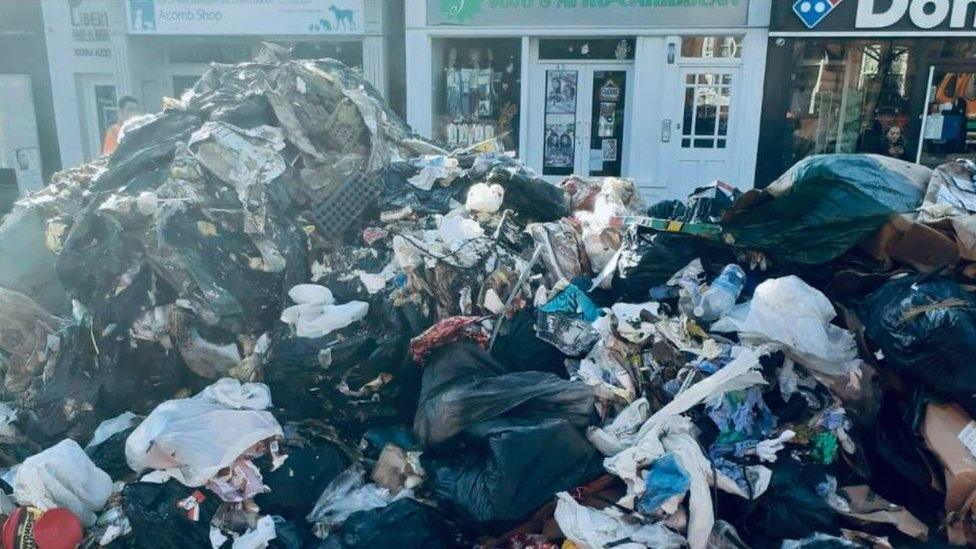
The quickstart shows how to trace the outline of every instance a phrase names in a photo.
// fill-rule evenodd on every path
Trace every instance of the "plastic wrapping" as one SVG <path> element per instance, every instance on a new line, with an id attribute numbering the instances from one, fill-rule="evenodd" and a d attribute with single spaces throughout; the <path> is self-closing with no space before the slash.
<path id="1" fill-rule="evenodd" d="M 202 486 L 222 469 L 230 465 L 249 448 L 261 441 L 284 434 L 272 414 L 261 410 L 271 405 L 270 394 L 263 384 L 240 384 L 236 380 L 224 378 L 193 398 L 166 401 L 155 408 L 130 436 L 126 443 L 126 457 L 131 468 L 137 472 L 149 468 L 163 470 L 187 486 Z"/>

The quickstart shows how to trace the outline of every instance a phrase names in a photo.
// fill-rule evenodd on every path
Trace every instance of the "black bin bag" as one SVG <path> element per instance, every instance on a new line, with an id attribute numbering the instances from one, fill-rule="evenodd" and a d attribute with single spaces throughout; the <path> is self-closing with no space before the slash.
<path id="1" fill-rule="evenodd" d="M 428 473 L 427 488 L 458 517 L 466 530 L 479 534 L 503 531 L 514 526 L 559 492 L 583 485 L 602 472 L 600 456 L 578 428 L 563 419 L 536 421 L 502 419 L 480 424 L 465 440 L 465 449 L 424 454 L 423 466 Z"/>
<path id="2" fill-rule="evenodd" d="M 220 504 L 219 497 L 204 488 L 188 488 L 173 479 L 162 484 L 138 482 L 126 486 L 123 491 L 123 510 L 132 528 L 132 546 L 137 547 L 169 549 L 180 549 L 188 547 L 211 547 L 210 536 L 210 524 Z M 196 504 L 196 510 L 187 510 L 192 504 Z"/>
<path id="3" fill-rule="evenodd" d="M 860 307 L 860 315 L 871 341 L 879 347 L 883 354 L 884 363 L 893 366 L 906 376 L 919 382 L 934 392 L 949 397 L 966 397 L 971 400 L 976 387 L 976 299 L 959 284 L 943 278 L 927 278 L 923 275 L 914 275 L 890 280 L 863 300 Z"/>
<path id="4" fill-rule="evenodd" d="M 443 520 L 435 508 L 412 499 L 405 498 L 393 502 L 382 508 L 356 512 L 349 516 L 339 529 L 317 545 L 317 549 L 364 549 L 383 548 L 412 549 L 444 549 L 455 547 L 456 532 L 453 526 Z"/>
<path id="5" fill-rule="evenodd" d="M 259 461 L 259 466 L 262 470 L 264 484 L 271 490 L 257 495 L 254 500 L 264 513 L 278 515 L 285 519 L 293 521 L 302 521 L 314 507 L 319 497 L 327 486 L 349 465 L 349 460 L 336 445 L 327 442 L 320 445 L 296 448 L 290 451 L 288 458 L 278 469 L 271 470 L 271 460 L 263 456 Z"/>
<path id="6" fill-rule="evenodd" d="M 459 342 L 446 345 L 434 350 L 424 368 L 420 398 L 413 429 L 422 445 L 429 448 L 449 445 L 456 436 L 477 427 L 479 423 L 501 417 L 527 420 L 564 419 L 576 427 L 584 427 L 589 424 L 593 411 L 594 396 L 590 387 L 580 381 L 568 381 L 548 372 L 530 371 L 511 372 L 475 342 Z"/>

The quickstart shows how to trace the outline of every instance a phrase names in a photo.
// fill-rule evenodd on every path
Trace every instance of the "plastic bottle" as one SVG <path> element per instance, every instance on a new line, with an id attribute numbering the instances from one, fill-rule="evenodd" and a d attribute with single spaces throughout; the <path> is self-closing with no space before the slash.
<path id="1" fill-rule="evenodd" d="M 735 264 L 730 264 L 725 267 L 706 292 L 702 294 L 701 299 L 695 307 L 693 312 L 695 317 L 708 322 L 716 320 L 728 313 L 734 306 L 743 288 L 745 281 L 745 273 L 742 268 Z"/>
<path id="2" fill-rule="evenodd" d="M 695 310 L 699 305 L 702 298 L 699 283 L 691 277 L 683 277 L 677 281 L 680 289 L 679 296 L 678 308 L 681 313 L 687 316 L 693 316 Z"/>

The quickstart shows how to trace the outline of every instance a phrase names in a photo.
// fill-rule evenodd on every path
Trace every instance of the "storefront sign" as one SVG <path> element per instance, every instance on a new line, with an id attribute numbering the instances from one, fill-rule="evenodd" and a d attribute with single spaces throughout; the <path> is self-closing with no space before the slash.
<path id="1" fill-rule="evenodd" d="M 128 32 L 135 34 L 251 35 L 308 35 L 361 34 L 363 30 L 364 0 L 126 0 Z"/>
<path id="2" fill-rule="evenodd" d="M 602 26 L 625 27 L 680 27 L 741 26 L 747 24 L 748 0 L 427 0 L 428 25 L 447 25 L 521 27 L 528 26 L 565 27 Z"/>
<path id="3" fill-rule="evenodd" d="M 112 52 L 110 41 L 110 15 L 106 5 L 102 2 L 96 2 L 80 0 L 69 4 L 69 17 L 74 55 L 79 58 L 112 58 Z"/>
<path id="4" fill-rule="evenodd" d="M 880 31 L 940 32 L 951 31 L 973 31 L 976 27 L 976 0 L 797 0 L 790 2 L 773 2 L 773 9 L 771 30 L 775 32 L 813 31 L 824 32 Z"/>

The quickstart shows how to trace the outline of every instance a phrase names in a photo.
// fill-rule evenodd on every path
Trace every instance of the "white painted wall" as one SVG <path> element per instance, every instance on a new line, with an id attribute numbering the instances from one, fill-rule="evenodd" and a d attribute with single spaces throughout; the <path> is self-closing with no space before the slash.
<path id="1" fill-rule="evenodd" d="M 680 35 L 721 34 L 743 35 L 743 57 L 741 61 L 741 86 L 736 90 L 739 95 L 733 128 L 735 149 L 731 168 L 725 179 L 742 189 L 752 187 L 755 176 L 771 0 L 751 0 L 747 26 L 721 29 L 650 29 L 583 27 L 572 30 L 571 36 L 636 36 L 634 96 L 631 102 L 632 132 L 627 136 L 631 144 L 627 150 L 631 176 L 635 179 L 649 201 L 683 197 L 685 193 L 669 188 L 660 140 L 661 121 L 674 115 L 667 109 L 669 94 L 683 93 L 677 84 L 679 64 L 666 65 L 667 40 L 676 40 L 680 48 Z M 567 29 L 537 28 L 505 29 L 474 27 L 426 27 L 426 0 L 405 0 L 406 25 L 407 120 L 419 134 L 428 136 L 432 135 L 433 91 L 432 39 L 446 37 L 522 36 L 522 104 L 520 156 L 527 157 L 529 108 L 529 84 L 533 67 L 529 37 L 567 36 Z"/>

